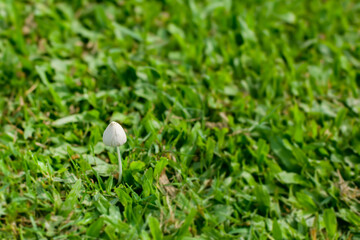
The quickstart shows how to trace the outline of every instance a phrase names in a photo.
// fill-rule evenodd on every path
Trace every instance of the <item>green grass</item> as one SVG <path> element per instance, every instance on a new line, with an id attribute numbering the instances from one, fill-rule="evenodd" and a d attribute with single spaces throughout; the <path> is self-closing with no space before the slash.
<path id="1" fill-rule="evenodd" d="M 232 0 L 106 1 L 76 0 L 72 1 L 38 0 L 18 1 L 0 0 L 0 239 L 274 239 L 360 239 L 360 3 L 355 0 L 270 0 Z M 128 135 L 128 141 L 121 149 L 123 156 L 123 181 L 117 184 L 117 158 L 115 149 L 106 147 L 102 142 L 102 133 L 111 120 L 121 123 Z"/>

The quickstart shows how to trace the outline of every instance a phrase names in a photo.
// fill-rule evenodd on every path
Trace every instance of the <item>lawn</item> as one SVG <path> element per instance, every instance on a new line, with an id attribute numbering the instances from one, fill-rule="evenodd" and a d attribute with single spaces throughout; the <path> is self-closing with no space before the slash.
<path id="1" fill-rule="evenodd" d="M 360 239 L 360 2 L 356 0 L 149 0 L 122 0 L 104 1 L 82 0 L 65 1 L 47 0 L 0 0 L 0 239 L 244 239 Z M 119 122 L 126 131 L 127 141 L 121 148 L 123 170 L 122 181 L 118 183 L 118 162 L 116 149 L 105 145 L 102 140 L 103 132 L 111 121 Z"/>

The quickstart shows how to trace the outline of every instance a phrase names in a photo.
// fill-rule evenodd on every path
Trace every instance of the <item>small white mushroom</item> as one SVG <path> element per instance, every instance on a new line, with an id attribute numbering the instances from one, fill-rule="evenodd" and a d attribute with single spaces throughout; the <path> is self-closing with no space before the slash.
<path id="1" fill-rule="evenodd" d="M 120 146 L 126 143 L 127 139 L 126 135 L 124 130 L 120 124 L 116 122 L 111 122 L 105 130 L 103 134 L 103 141 L 105 145 L 118 148 L 117 149 L 119 165 L 119 182 L 121 181 L 122 173 L 122 167 L 120 150 L 119 146 Z"/>

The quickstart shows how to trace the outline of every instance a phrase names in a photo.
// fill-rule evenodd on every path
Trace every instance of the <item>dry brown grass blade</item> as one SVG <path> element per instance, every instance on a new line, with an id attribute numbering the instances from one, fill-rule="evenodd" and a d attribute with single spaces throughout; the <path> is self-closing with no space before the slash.
<path id="1" fill-rule="evenodd" d="M 311 228 L 310 231 L 310 236 L 311 240 L 316 240 L 317 238 L 317 232 L 315 228 Z"/>
<path id="2" fill-rule="evenodd" d="M 170 185 L 170 182 L 165 172 L 165 169 L 164 169 L 161 174 L 159 178 L 159 182 L 160 184 L 171 197 L 174 197 L 176 194 L 176 188 L 174 186 Z"/>

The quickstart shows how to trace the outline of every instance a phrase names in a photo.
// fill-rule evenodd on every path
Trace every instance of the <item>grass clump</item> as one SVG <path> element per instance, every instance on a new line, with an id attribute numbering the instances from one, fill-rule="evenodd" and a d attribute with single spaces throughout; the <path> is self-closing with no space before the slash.
<path id="1" fill-rule="evenodd" d="M 356 0 L 242 1 L 104 1 L 0 1 L 0 238 L 39 239 L 249 239 L 360 239 L 359 173 L 360 169 L 360 79 L 360 5 Z M 121 123 L 128 137 L 127 144 L 122 146 L 123 174 L 121 184 L 117 183 L 117 157 L 113 149 L 102 144 L 102 134 L 110 120 Z"/>

